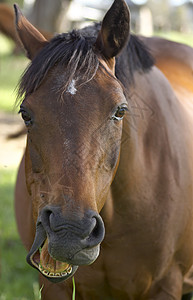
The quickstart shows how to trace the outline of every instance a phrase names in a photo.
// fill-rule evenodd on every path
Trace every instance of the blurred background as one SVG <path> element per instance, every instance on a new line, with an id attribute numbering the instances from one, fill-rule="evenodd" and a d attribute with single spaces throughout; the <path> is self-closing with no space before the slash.
<path id="1" fill-rule="evenodd" d="M 0 0 L 0 204 L 0 300 L 36 300 L 40 299 L 38 281 L 38 274 L 29 267 L 25 261 L 26 253 L 20 240 L 17 231 L 14 215 L 14 204 L 13 200 L 14 190 L 14 186 L 18 167 L 25 145 L 25 137 L 24 135 L 16 139 L 7 139 L 7 136 L 16 132 L 22 128 L 22 122 L 17 114 L 18 108 L 14 106 L 16 95 L 16 90 L 17 83 L 21 75 L 29 61 L 25 56 L 20 43 L 17 38 L 14 26 L 13 0 Z M 157 35 L 161 36 L 193 46 L 193 0 L 127 0 L 131 13 L 131 28 L 134 33 L 148 36 Z M 108 0 L 16 0 L 26 17 L 49 39 L 57 32 L 65 32 L 73 28 L 79 28 L 96 21 L 100 21 L 113 1 Z"/>

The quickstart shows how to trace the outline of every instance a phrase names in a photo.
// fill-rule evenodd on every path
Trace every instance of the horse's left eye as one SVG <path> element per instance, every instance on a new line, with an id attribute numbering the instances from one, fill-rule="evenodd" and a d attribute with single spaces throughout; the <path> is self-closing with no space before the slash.
<path id="1" fill-rule="evenodd" d="M 124 106 L 119 106 L 117 109 L 116 113 L 113 115 L 112 119 L 115 120 L 119 121 L 123 119 L 124 116 L 126 111 L 128 111 L 128 110 L 127 106 L 123 105 Z"/>

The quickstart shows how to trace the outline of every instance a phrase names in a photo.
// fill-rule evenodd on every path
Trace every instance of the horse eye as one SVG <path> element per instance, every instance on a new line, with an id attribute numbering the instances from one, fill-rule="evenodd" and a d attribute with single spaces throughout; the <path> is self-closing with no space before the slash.
<path id="1" fill-rule="evenodd" d="M 32 125 L 32 119 L 28 112 L 26 112 L 22 107 L 19 112 L 20 114 L 21 112 L 22 119 L 23 119 L 26 126 L 28 126 Z"/>
<path id="2" fill-rule="evenodd" d="M 117 109 L 116 113 L 113 115 L 112 119 L 115 120 L 119 121 L 122 120 L 125 114 L 125 112 L 129 109 L 125 106 L 119 106 Z"/>

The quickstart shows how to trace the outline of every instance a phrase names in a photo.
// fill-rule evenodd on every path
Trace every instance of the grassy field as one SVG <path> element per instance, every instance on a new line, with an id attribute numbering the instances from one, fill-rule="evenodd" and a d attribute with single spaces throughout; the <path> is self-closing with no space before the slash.
<path id="1" fill-rule="evenodd" d="M 184 33 L 182 34 L 178 32 L 173 31 L 171 32 L 159 32 L 155 33 L 155 35 L 166 38 L 167 39 L 178 42 L 186 44 L 192 47 L 193 47 L 193 32 L 192 34 L 188 33 Z"/>
<path id="2" fill-rule="evenodd" d="M 14 106 L 16 95 L 16 91 L 15 91 L 18 81 L 26 66 L 29 61 L 26 59 L 24 55 L 13 56 L 11 54 L 13 50 L 13 44 L 2 36 L 0 34 L 0 110 L 6 111 L 10 111 L 14 110 Z"/>
<path id="3" fill-rule="evenodd" d="M 19 238 L 16 227 L 15 222 L 14 214 L 13 195 L 13 191 L 15 182 L 16 172 L 16 168 L 12 169 L 4 169 L 0 168 L 0 196 L 1 200 L 0 219 L 0 239 L 1 267 L 0 290 L 0 300 L 38 300 L 38 292 L 39 288 L 38 285 L 37 272 L 30 267 L 25 261 L 26 252 Z"/>
<path id="4" fill-rule="evenodd" d="M 16 173 L 16 168 L 8 169 L 0 167 L 0 197 L 1 201 L 0 218 L 0 266 L 1 270 L 0 287 L 0 300 L 39 300 L 39 290 L 37 278 L 37 272 L 27 265 L 25 261 L 26 253 L 20 241 L 17 231 L 14 215 L 13 195 Z M 13 47 L 13 45 L 7 40 L 4 37 L 0 36 L 0 111 L 12 111 L 14 107 L 15 97 L 14 90 L 17 84 L 18 80 L 24 69 L 28 61 L 24 56 L 15 56 L 11 55 Z M 179 41 L 193 46 L 193 35 L 180 35 L 174 32 L 169 34 L 158 34 L 174 40 Z"/>
<path id="5" fill-rule="evenodd" d="M 15 181 L 17 169 L 15 166 L 7 168 L 0 166 L 0 199 L 1 203 L 0 216 L 0 300 L 39 300 L 39 295 L 38 276 L 37 272 L 28 265 L 25 260 L 26 252 L 19 238 L 15 222 L 13 198 Z M 14 90 L 17 84 L 17 82 L 27 63 L 27 59 L 23 55 L 17 56 L 10 55 L 14 46 L 8 40 L 1 36 L 0 37 L 0 111 L 10 112 L 14 110 L 15 96 L 16 96 Z"/>

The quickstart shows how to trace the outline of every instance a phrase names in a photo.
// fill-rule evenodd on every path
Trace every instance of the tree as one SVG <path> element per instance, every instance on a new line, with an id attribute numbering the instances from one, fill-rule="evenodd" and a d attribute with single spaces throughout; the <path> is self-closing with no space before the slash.
<path id="1" fill-rule="evenodd" d="M 71 1 L 72 0 L 36 0 L 33 6 L 32 10 L 29 15 L 29 18 L 32 23 L 39 28 L 43 30 L 48 31 L 53 33 L 58 31 L 59 21 L 60 15 L 61 17 L 61 12 L 67 11 L 67 9 Z"/>

